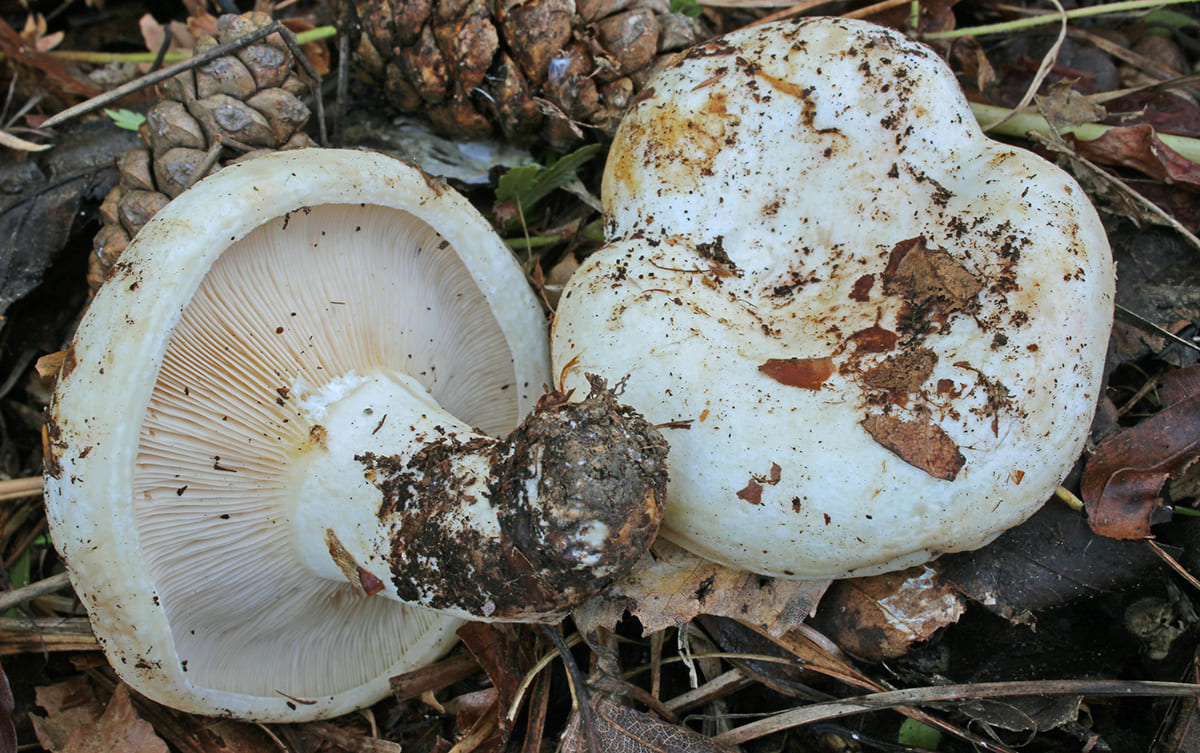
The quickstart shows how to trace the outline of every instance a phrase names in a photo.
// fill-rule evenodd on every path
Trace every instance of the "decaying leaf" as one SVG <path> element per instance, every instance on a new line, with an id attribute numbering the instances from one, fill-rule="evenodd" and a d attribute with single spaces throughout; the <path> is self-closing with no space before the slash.
<path id="1" fill-rule="evenodd" d="M 835 368 L 832 357 L 817 357 L 813 358 L 770 358 L 757 368 L 772 379 L 784 385 L 806 389 L 819 390 L 824 382 L 833 374 Z"/>
<path id="2" fill-rule="evenodd" d="M 0 51 L 8 60 L 21 66 L 23 70 L 33 73 L 44 85 L 49 94 L 72 101 L 80 97 L 87 98 L 99 94 L 100 90 L 84 78 L 73 74 L 62 61 L 23 39 L 7 22 L 0 20 Z"/>
<path id="3" fill-rule="evenodd" d="M 928 639 L 938 630 L 957 621 L 966 608 L 964 598 L 930 567 L 921 566 L 897 572 L 835 582 L 823 598 L 811 623 L 851 655 L 870 661 L 878 661 L 903 655 L 915 644 Z"/>
<path id="4" fill-rule="evenodd" d="M 702 614 L 731 616 L 744 622 L 760 626 L 773 634 L 781 634 L 802 622 L 810 613 L 830 581 L 793 581 L 771 578 L 729 568 L 703 559 L 660 538 L 632 574 L 604 594 L 586 603 L 574 615 L 577 626 L 586 637 L 601 627 L 612 628 L 627 610 L 640 621 L 645 635 L 685 623 Z"/>
<path id="5" fill-rule="evenodd" d="M 917 306 L 935 304 L 943 315 L 964 309 L 985 286 L 978 278 L 944 250 L 928 248 L 925 237 L 921 236 L 897 243 L 892 249 L 887 266 L 882 276 L 883 289 L 886 294 L 900 296 L 906 301 Z"/>
<path id="6" fill-rule="evenodd" d="M 668 723 L 648 714 L 626 707 L 597 695 L 592 701 L 592 714 L 601 748 L 606 753 L 730 753 L 731 749 L 680 725 Z M 579 713 L 574 713 L 562 738 L 561 753 L 588 753 L 588 746 Z"/>
<path id="7" fill-rule="evenodd" d="M 1098 534 L 1119 539 L 1138 539 L 1148 537 L 1153 516 L 1163 503 L 1162 492 L 1167 481 L 1184 471 L 1200 457 L 1200 394 L 1193 379 L 1195 366 L 1168 374 L 1163 381 L 1168 384 L 1166 395 L 1174 400 L 1157 413 L 1134 426 L 1112 434 L 1101 442 L 1087 462 L 1081 482 L 1081 490 L 1090 527 Z"/>
<path id="8" fill-rule="evenodd" d="M 1104 538 L 1092 532 L 1079 514 L 1053 501 L 1023 524 L 1006 532 L 989 545 L 973 552 L 945 555 L 933 564 L 943 578 L 965 595 L 995 613 L 1008 619 L 1062 605 L 1141 582 L 1162 567 L 1161 561 L 1142 543 Z"/>
<path id="9" fill-rule="evenodd" d="M 1060 130 L 1068 127 L 1097 122 L 1104 118 L 1107 113 L 1103 106 L 1094 102 L 1085 95 L 1075 89 L 1071 80 L 1063 79 L 1049 85 L 1046 95 L 1034 95 L 1039 110 L 1051 125 Z"/>
<path id="10" fill-rule="evenodd" d="M 941 427 L 928 420 L 907 420 L 888 415 L 873 414 L 866 417 L 861 423 L 874 440 L 906 462 L 939 479 L 953 481 L 966 462 L 957 445 Z"/>
<path id="11" fill-rule="evenodd" d="M 1079 155 L 1097 163 L 1127 167 L 1138 170 L 1157 180 L 1186 186 L 1195 189 L 1200 188 L 1200 165 L 1187 159 L 1163 143 L 1152 126 L 1142 125 L 1112 128 L 1095 139 L 1088 141 L 1071 138 L 1074 147 Z"/>
<path id="12" fill-rule="evenodd" d="M 53 753 L 59 753 L 64 749 L 71 734 L 76 730 L 93 728 L 104 712 L 103 704 L 96 698 L 86 675 L 80 674 L 62 682 L 36 688 L 36 703 L 47 713 L 44 717 L 37 714 L 29 715 L 40 744 Z"/>
<path id="13" fill-rule="evenodd" d="M 501 738 L 507 741 L 512 721 L 505 713 L 517 697 L 521 681 L 537 661 L 536 638 L 532 628 L 524 625 L 512 624 L 471 622 L 460 628 L 457 633 L 466 647 L 486 673 L 497 693 L 497 705 Z"/>
<path id="14" fill-rule="evenodd" d="M 930 377 L 939 357 L 933 350 L 923 347 L 911 347 L 889 356 L 865 372 L 862 378 L 863 383 L 870 388 L 902 393 L 917 392 Z"/>
<path id="15" fill-rule="evenodd" d="M 70 129 L 60 137 L 54 149 L 29 159 L 0 166 L 0 181 L 6 188 L 0 196 L 0 314 L 36 287 L 44 273 L 67 245 L 72 233 L 86 226 L 82 210 L 88 201 L 101 199 L 118 178 L 114 165 L 114 159 L 138 141 L 134 134 L 94 121 Z M 65 297 L 68 291 L 59 291 L 58 296 Z"/>
<path id="16" fill-rule="evenodd" d="M 1152 323 L 1169 331 L 1175 331 L 1187 323 L 1200 319 L 1200 252 L 1175 231 L 1157 227 L 1125 227 L 1110 234 L 1114 260 L 1120 273 L 1117 285 L 1117 303 Z M 1109 368 L 1152 354 L 1178 368 L 1196 363 L 1195 352 L 1118 319 L 1115 323 L 1109 358 Z M 1181 194 L 1186 194 L 1190 203 L 1197 204 L 1194 194 L 1174 189 Z"/>
<path id="17" fill-rule="evenodd" d="M 118 684 L 104 713 L 94 725 L 77 728 L 70 733 L 60 753 L 111 753 L 116 750 L 125 753 L 168 753 L 167 745 L 155 732 L 150 724 L 138 717 L 132 705 L 128 687 Z"/>

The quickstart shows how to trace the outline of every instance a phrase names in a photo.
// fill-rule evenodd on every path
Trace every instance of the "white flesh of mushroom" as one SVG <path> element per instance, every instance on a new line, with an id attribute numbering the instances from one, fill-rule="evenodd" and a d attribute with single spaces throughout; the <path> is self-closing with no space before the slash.
<path id="1" fill-rule="evenodd" d="M 578 384 L 584 371 L 627 381 L 623 398 L 654 422 L 690 422 L 690 428 L 668 430 L 671 475 L 663 535 L 708 558 L 757 572 L 802 579 L 861 575 L 912 566 L 945 552 L 977 548 L 1037 510 L 1079 457 L 1099 393 L 1114 293 L 1114 274 L 1103 227 L 1082 190 L 1065 173 L 1027 152 L 991 141 L 980 132 L 949 68 L 930 50 L 890 30 L 846 19 L 811 19 L 744 30 L 699 46 L 652 79 L 618 131 L 606 167 L 603 197 L 611 243 L 586 261 L 563 291 L 552 335 L 555 374 L 565 370 L 564 389 Z"/>

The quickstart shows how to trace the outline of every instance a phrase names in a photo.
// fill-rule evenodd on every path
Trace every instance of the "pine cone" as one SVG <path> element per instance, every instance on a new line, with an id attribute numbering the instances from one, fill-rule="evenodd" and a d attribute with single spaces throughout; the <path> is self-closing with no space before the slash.
<path id="1" fill-rule="evenodd" d="M 313 140 L 302 130 L 310 117 L 309 109 L 297 96 L 307 88 L 295 73 L 292 56 L 282 39 L 275 35 L 167 80 L 161 87 L 162 101 L 150 109 L 138 133 L 146 147 L 129 151 L 119 160 L 120 181 L 103 202 L 100 210 L 103 226 L 93 240 L 93 253 L 88 274 L 89 287 L 95 292 L 110 273 L 119 256 L 134 235 L 159 209 L 198 179 L 230 163 L 275 150 L 315 146 Z M 200 36 L 194 50 L 198 54 L 272 23 L 268 14 L 254 12 L 241 15 L 224 15 L 218 19 L 216 36 Z"/>
<path id="2" fill-rule="evenodd" d="M 391 102 L 402 111 L 427 114 L 436 126 L 453 136 L 473 139 L 498 131 L 508 140 L 527 142 L 541 138 L 562 151 L 587 138 L 610 138 L 626 108 L 663 57 L 699 42 L 707 35 L 699 21 L 669 10 L 669 0 L 365 0 L 360 7 L 364 34 L 357 53 L 361 66 L 382 85 Z"/>

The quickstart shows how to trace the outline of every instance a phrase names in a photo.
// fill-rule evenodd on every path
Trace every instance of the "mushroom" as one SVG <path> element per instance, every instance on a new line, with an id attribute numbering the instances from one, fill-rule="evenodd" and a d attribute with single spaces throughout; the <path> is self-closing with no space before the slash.
<path id="1" fill-rule="evenodd" d="M 46 500 L 51 531 L 99 640 L 120 676 L 141 693 L 185 711 L 268 721 L 295 721 L 330 716 L 373 703 L 388 692 L 388 677 L 431 661 L 447 649 L 462 618 L 550 621 L 627 570 L 653 539 L 661 514 L 665 445 L 658 434 L 596 380 L 583 401 L 540 392 L 549 380 L 545 317 L 513 255 L 465 199 L 404 161 L 366 152 L 311 149 L 282 152 L 230 166 L 183 193 L 142 229 L 90 306 L 68 351 L 49 413 Z"/>
<path id="2" fill-rule="evenodd" d="M 670 431 L 670 480 L 662 536 L 715 561 L 769 575 L 811 579 L 873 574 L 920 564 L 942 553 L 979 547 L 1038 510 L 1078 458 L 1097 402 L 1113 307 L 1114 271 L 1102 225 L 1081 188 L 1060 170 L 1028 152 L 989 140 L 980 132 L 950 69 L 928 48 L 894 31 L 850 19 L 813 19 L 748 28 L 695 47 L 653 78 L 616 133 L 604 175 L 607 246 L 584 262 L 564 290 L 552 329 L 552 359 L 566 390 L 588 373 L 627 381 L 621 398 Z"/>

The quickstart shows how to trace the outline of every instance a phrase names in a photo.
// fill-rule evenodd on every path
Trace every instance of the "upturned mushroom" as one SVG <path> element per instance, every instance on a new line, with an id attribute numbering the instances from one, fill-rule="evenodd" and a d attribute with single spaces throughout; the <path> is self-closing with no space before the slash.
<path id="1" fill-rule="evenodd" d="M 942 553 L 978 548 L 1040 507 L 1079 457 L 1098 396 L 1114 297 L 1114 271 L 1103 227 L 1083 191 L 1065 173 L 1031 153 L 990 140 L 980 132 L 951 71 L 931 50 L 889 29 L 846 19 L 811 19 L 742 30 L 697 46 L 651 80 L 616 134 L 603 179 L 608 246 L 589 258 L 565 287 L 551 333 L 554 365 L 568 389 L 589 372 L 627 381 L 623 398 L 657 423 L 687 424 L 672 430 L 665 537 L 711 559 L 762 573 L 801 579 L 865 575 L 919 564 Z"/>
<path id="2" fill-rule="evenodd" d="M 574 403 L 561 393 L 540 394 L 549 381 L 545 318 L 514 257 L 464 198 L 403 161 L 365 152 L 313 149 L 272 155 L 231 166 L 183 193 L 142 229 L 85 315 L 66 358 L 49 414 L 46 499 L 51 531 L 98 638 L 120 676 L 141 693 L 185 711 L 262 720 L 298 720 L 329 716 L 372 703 L 387 693 L 389 676 L 433 660 L 450 645 L 461 619 L 550 620 L 627 570 L 653 539 L 661 514 L 665 444 L 656 432 L 597 381 Z"/>

